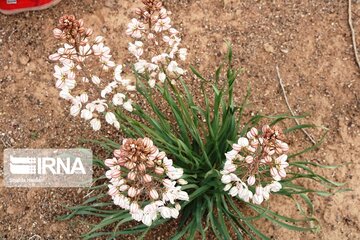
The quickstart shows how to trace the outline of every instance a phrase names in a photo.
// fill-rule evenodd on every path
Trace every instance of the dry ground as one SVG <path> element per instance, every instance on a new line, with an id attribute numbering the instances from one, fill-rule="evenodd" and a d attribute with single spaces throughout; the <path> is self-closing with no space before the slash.
<path id="1" fill-rule="evenodd" d="M 318 233 L 301 233 L 291 232 L 266 224 L 260 228 L 275 239 L 360 239 L 359 211 L 360 145 L 359 126 L 360 122 L 359 75 L 360 71 L 355 64 L 347 20 L 347 1 L 317 0 L 268 1 L 208 0 L 201 1 L 189 0 L 168 0 L 165 6 L 174 13 L 173 19 L 178 27 L 184 33 L 183 44 L 189 48 L 190 55 L 189 62 L 210 76 L 224 54 L 224 40 L 230 40 L 234 45 L 235 64 L 246 68 L 237 86 L 236 96 L 239 103 L 249 80 L 253 89 L 252 99 L 254 112 L 258 111 L 267 114 L 282 113 L 287 111 L 276 77 L 275 65 L 279 65 L 288 93 L 289 100 L 296 112 L 311 114 L 306 120 L 329 128 L 330 132 L 322 148 L 311 157 L 328 164 L 348 164 L 339 170 L 327 171 L 326 175 L 338 181 L 346 181 L 353 191 L 326 198 L 311 196 L 315 201 L 316 215 L 322 223 L 322 231 Z M 52 66 L 46 58 L 56 47 L 50 32 L 61 14 L 75 14 L 94 28 L 95 32 L 106 36 L 108 45 L 112 47 L 115 59 L 127 59 L 126 47 L 128 40 L 124 35 L 125 25 L 131 17 L 133 7 L 139 4 L 132 0 L 103 1 L 97 0 L 63 0 L 59 5 L 46 11 L 25 13 L 12 16 L 0 16 L 0 116 L 1 152 L 5 147 L 63 148 L 80 146 L 79 138 L 96 138 L 89 127 L 68 115 L 68 106 L 59 100 L 52 76 Z M 0 178 L 0 239 L 60 239 L 79 239 L 79 235 L 88 229 L 82 218 L 58 223 L 55 218 L 64 212 L 63 205 L 80 203 L 86 190 L 78 189 L 27 189 L 5 188 Z M 285 201 L 277 201 L 273 204 L 279 211 L 293 214 L 293 205 Z M 360 4 L 354 4 L 354 24 L 360 40 Z M 156 236 L 162 239 L 174 225 L 169 224 L 166 228 L 160 229 L 147 238 L 152 239 Z M 293 139 L 294 144 L 308 143 L 300 132 Z M 118 133 L 108 132 L 115 139 L 120 137 Z M 313 132 L 316 138 L 320 137 L 317 132 Z"/>

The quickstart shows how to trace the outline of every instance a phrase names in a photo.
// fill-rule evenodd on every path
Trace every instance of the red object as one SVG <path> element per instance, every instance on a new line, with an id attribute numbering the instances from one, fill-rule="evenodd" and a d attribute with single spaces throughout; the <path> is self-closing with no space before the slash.
<path id="1" fill-rule="evenodd" d="M 26 11 L 40 10 L 48 8 L 60 2 L 60 0 L 0 0 L 0 12 L 4 14 L 12 14 L 21 12 Z"/>

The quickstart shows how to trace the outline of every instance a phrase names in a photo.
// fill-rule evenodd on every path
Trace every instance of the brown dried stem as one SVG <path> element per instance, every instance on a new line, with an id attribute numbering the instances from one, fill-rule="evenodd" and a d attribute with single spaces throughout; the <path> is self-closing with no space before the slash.
<path id="1" fill-rule="evenodd" d="M 278 79 L 280 84 L 285 101 L 287 106 L 289 110 L 292 115 L 292 116 L 296 116 L 293 111 L 290 105 L 287 97 L 285 88 L 281 77 L 280 74 L 278 66 L 276 66 L 276 70 Z M 311 142 L 312 142 L 315 146 L 316 142 L 312 136 L 303 128 L 300 129 L 303 131 L 303 132 Z M 297 118 L 294 118 L 294 122 L 295 121 L 297 125 L 300 125 L 300 123 Z"/>

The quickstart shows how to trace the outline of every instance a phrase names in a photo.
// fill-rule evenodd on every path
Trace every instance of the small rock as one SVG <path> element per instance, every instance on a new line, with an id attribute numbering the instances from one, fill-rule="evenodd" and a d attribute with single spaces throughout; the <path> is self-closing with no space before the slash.
<path id="1" fill-rule="evenodd" d="M 29 56 L 25 55 L 21 55 L 19 58 L 19 63 L 23 65 L 26 65 L 30 60 Z"/>
<path id="2" fill-rule="evenodd" d="M 267 52 L 274 53 L 275 51 L 273 46 L 268 43 L 265 43 L 264 46 L 265 51 Z"/>
<path id="3" fill-rule="evenodd" d="M 113 0 L 106 0 L 104 4 L 106 6 L 104 7 L 113 8 L 114 7 L 115 1 Z"/>
<path id="4" fill-rule="evenodd" d="M 279 50 L 285 54 L 286 54 L 290 51 L 287 49 L 281 49 Z"/>
<path id="5" fill-rule="evenodd" d="M 13 214 L 17 212 L 17 209 L 13 207 L 9 206 L 6 211 L 8 215 L 9 214 Z"/>
<path id="6" fill-rule="evenodd" d="M 11 56 L 15 53 L 11 50 L 8 50 L 8 54 Z"/>

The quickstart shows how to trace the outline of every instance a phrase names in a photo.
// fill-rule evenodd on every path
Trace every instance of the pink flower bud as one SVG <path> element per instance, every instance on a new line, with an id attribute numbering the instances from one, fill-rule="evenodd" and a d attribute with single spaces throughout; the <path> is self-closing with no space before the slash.
<path id="1" fill-rule="evenodd" d="M 159 194 L 158 193 L 155 189 L 151 189 L 150 192 L 150 197 L 155 200 L 159 198 Z"/>
<path id="2" fill-rule="evenodd" d="M 132 169 L 137 165 L 133 162 L 127 161 L 124 165 L 126 168 L 131 170 Z"/>
<path id="3" fill-rule="evenodd" d="M 238 139 L 238 145 L 240 145 L 242 147 L 247 147 L 249 144 L 249 140 L 247 138 L 243 137 L 242 137 Z"/>
<path id="4" fill-rule="evenodd" d="M 155 173 L 159 175 L 162 175 L 164 173 L 164 169 L 160 167 L 155 167 Z"/>
<path id="5" fill-rule="evenodd" d="M 162 6 L 162 2 L 160 1 L 156 3 L 156 7 L 159 8 L 163 7 Z"/>
<path id="6" fill-rule="evenodd" d="M 285 169 L 281 168 L 282 169 L 278 170 L 278 173 L 281 178 L 285 178 L 286 177 L 286 173 Z"/>
<path id="7" fill-rule="evenodd" d="M 289 149 L 289 147 L 287 143 L 280 141 L 279 140 L 278 145 L 281 149 L 283 152 L 287 152 Z"/>
<path id="8" fill-rule="evenodd" d="M 143 139 L 143 144 L 146 146 L 144 147 L 155 148 L 155 152 L 156 151 L 156 147 L 153 146 L 153 144 L 152 140 L 146 137 Z"/>
<path id="9" fill-rule="evenodd" d="M 113 178 L 117 178 L 121 176 L 121 174 L 120 170 L 116 169 L 112 169 L 111 172 L 111 177 Z"/>
<path id="10" fill-rule="evenodd" d="M 121 191 L 121 192 L 125 191 L 130 187 L 127 185 L 122 185 L 119 187 L 119 191 Z"/>
<path id="11" fill-rule="evenodd" d="M 139 204 L 136 202 L 132 202 L 130 205 L 130 209 L 129 207 L 130 213 L 136 213 L 139 209 Z"/>
<path id="12" fill-rule="evenodd" d="M 149 159 L 146 163 L 146 166 L 150 168 L 154 167 L 155 163 L 154 165 L 154 161 L 150 160 Z"/>
<path id="13" fill-rule="evenodd" d="M 157 157 L 157 159 L 161 159 L 160 160 L 164 158 L 166 155 L 166 153 L 162 151 L 162 152 L 159 153 Z"/>
<path id="14" fill-rule="evenodd" d="M 109 189 L 108 193 L 110 196 L 114 196 L 117 195 L 118 191 L 117 188 L 112 185 L 109 185 Z"/>
<path id="15" fill-rule="evenodd" d="M 88 36 L 91 36 L 93 34 L 93 30 L 91 28 L 87 28 L 85 33 L 87 37 Z"/>
<path id="16" fill-rule="evenodd" d="M 255 176 L 251 175 L 253 176 L 249 176 L 248 180 L 247 178 L 247 183 L 251 186 L 255 184 L 256 178 L 255 180 Z"/>
<path id="17" fill-rule="evenodd" d="M 265 162 L 269 163 L 272 162 L 272 158 L 271 157 L 267 155 L 266 157 L 265 155 Z"/>
<path id="18" fill-rule="evenodd" d="M 143 176 L 143 178 L 144 182 L 148 183 L 152 181 L 152 177 L 150 175 L 146 174 Z"/>
<path id="19" fill-rule="evenodd" d="M 61 38 L 63 33 L 63 31 L 57 28 L 56 27 L 53 31 L 53 34 L 55 38 Z"/>
<path id="20" fill-rule="evenodd" d="M 273 149 L 269 147 L 265 147 L 264 150 L 267 154 L 271 156 L 272 155 L 275 153 L 275 149 Z"/>
<path id="21" fill-rule="evenodd" d="M 256 195 L 263 195 L 263 189 L 261 185 L 259 185 L 257 186 L 255 192 L 256 190 Z"/>
<path id="22" fill-rule="evenodd" d="M 258 134 L 258 130 L 257 129 L 253 127 L 254 128 L 251 128 L 250 132 L 253 137 L 256 137 Z"/>
<path id="23" fill-rule="evenodd" d="M 227 170 L 229 172 L 234 172 L 236 170 L 236 166 L 233 164 L 227 164 L 229 165 L 225 165 L 225 170 Z"/>
<path id="24" fill-rule="evenodd" d="M 84 23 L 83 19 L 79 19 L 78 22 L 79 22 L 79 26 L 81 27 L 85 24 Z"/>
<path id="25" fill-rule="evenodd" d="M 162 20 L 163 19 L 167 17 L 167 13 L 165 12 L 160 12 L 159 16 Z"/>
<path id="26" fill-rule="evenodd" d="M 251 152 L 254 153 L 256 152 L 256 148 L 252 147 L 253 146 L 248 146 L 246 149 Z"/>
<path id="27" fill-rule="evenodd" d="M 134 180 L 135 180 L 137 174 L 133 171 L 130 171 L 127 176 L 128 179 L 133 181 Z"/>
<path id="28" fill-rule="evenodd" d="M 113 153 L 116 158 L 119 158 L 121 155 L 121 150 L 120 149 L 116 149 L 116 151 L 115 149 Z"/>
<path id="29" fill-rule="evenodd" d="M 136 13 L 134 14 L 141 15 L 142 15 L 142 10 L 140 8 L 136 8 L 134 12 Z"/>
<path id="30" fill-rule="evenodd" d="M 241 151 L 242 148 L 243 147 L 238 144 L 233 144 L 232 147 L 235 151 Z"/>
<path id="31" fill-rule="evenodd" d="M 99 37 L 98 35 L 95 39 L 94 43 L 97 44 L 101 43 L 102 41 L 103 43 L 104 37 L 100 36 Z"/>
<path id="32" fill-rule="evenodd" d="M 128 191 L 128 196 L 132 198 L 132 197 L 136 196 L 137 192 L 137 189 L 133 187 L 130 187 Z"/>
<path id="33" fill-rule="evenodd" d="M 146 168 L 145 164 L 141 163 L 140 162 L 137 166 L 137 169 L 142 172 L 143 172 L 147 169 Z"/>
<path id="34" fill-rule="evenodd" d="M 51 55 L 50 54 L 49 58 L 51 61 L 55 61 L 59 60 L 61 56 L 59 55 L 61 54 L 55 53 Z"/>
<path id="35" fill-rule="evenodd" d="M 163 182 L 164 186 L 168 188 L 172 187 L 173 185 L 171 180 L 169 179 L 164 179 Z"/>
<path id="36" fill-rule="evenodd" d="M 262 132 L 265 133 L 271 129 L 269 125 L 264 125 L 262 128 Z"/>
<path id="37" fill-rule="evenodd" d="M 278 171 L 276 167 L 272 167 L 271 169 L 270 167 L 270 172 L 273 177 L 279 176 L 278 175 Z"/>
<path id="38" fill-rule="evenodd" d="M 282 154 L 283 152 L 281 148 L 276 148 L 275 151 L 277 154 Z"/>
<path id="39" fill-rule="evenodd" d="M 254 158 L 253 157 L 249 155 L 249 156 L 246 157 L 245 160 L 248 164 L 251 164 L 253 162 Z"/>
<path id="40" fill-rule="evenodd" d="M 114 158 L 110 159 L 106 159 L 105 161 L 105 165 L 108 167 L 112 167 L 116 165 L 117 165 L 117 160 Z"/>

